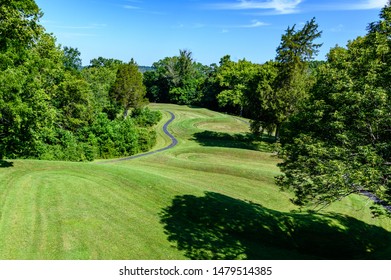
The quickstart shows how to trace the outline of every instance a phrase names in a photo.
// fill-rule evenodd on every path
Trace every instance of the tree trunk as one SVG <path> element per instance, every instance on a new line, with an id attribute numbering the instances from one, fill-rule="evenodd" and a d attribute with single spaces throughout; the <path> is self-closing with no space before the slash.
<path id="1" fill-rule="evenodd" d="M 277 141 L 279 140 L 280 134 L 281 124 L 279 123 L 277 124 L 276 124 L 275 139 Z"/>
<path id="2" fill-rule="evenodd" d="M 128 115 L 128 108 L 125 108 L 124 111 L 124 119 L 126 119 Z"/>

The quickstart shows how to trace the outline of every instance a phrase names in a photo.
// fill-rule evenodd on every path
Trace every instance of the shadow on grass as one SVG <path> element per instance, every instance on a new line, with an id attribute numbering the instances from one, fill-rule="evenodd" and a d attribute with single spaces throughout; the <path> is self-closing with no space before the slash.
<path id="1" fill-rule="evenodd" d="M 230 134 L 221 132 L 207 131 L 200 132 L 193 134 L 193 139 L 199 143 L 204 146 L 218 147 L 237 148 L 268 152 L 273 152 L 274 148 L 275 139 L 271 137 L 256 137 L 250 133 L 242 134 Z"/>
<path id="2" fill-rule="evenodd" d="M 0 168 L 6 168 L 13 167 L 13 162 L 3 161 L 5 160 L 0 160 Z"/>
<path id="3" fill-rule="evenodd" d="M 168 236 L 168 240 L 175 243 L 178 249 L 184 251 L 185 256 L 191 259 L 201 260 L 206 259 L 334 259 L 390 259 L 391 233 L 382 228 L 364 223 L 356 219 L 338 214 L 328 215 L 320 214 L 284 213 L 269 209 L 257 204 L 236 199 L 216 193 L 207 192 L 203 197 L 188 195 L 174 197 L 171 205 L 161 211 L 161 221 Z"/>

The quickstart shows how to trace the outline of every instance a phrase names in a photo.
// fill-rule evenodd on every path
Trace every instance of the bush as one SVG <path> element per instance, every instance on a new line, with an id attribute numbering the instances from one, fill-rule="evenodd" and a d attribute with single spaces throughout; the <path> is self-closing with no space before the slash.
<path id="1" fill-rule="evenodd" d="M 118 119 L 110 120 L 106 114 L 102 113 L 98 115 L 90 127 L 84 127 L 77 132 L 73 132 L 59 128 L 46 136 L 39 146 L 38 158 L 45 160 L 84 161 L 91 161 L 98 158 L 103 159 L 131 156 L 137 153 L 148 151 L 156 144 L 156 134 L 152 126 L 158 122 L 161 118 L 161 113 L 144 109 L 133 112 L 134 118 Z"/>
<path id="2" fill-rule="evenodd" d="M 162 119 L 162 115 L 160 111 L 152 111 L 148 108 L 144 108 L 140 109 L 134 109 L 131 114 L 131 116 L 134 120 L 137 125 L 141 127 L 151 127 L 156 124 Z"/>

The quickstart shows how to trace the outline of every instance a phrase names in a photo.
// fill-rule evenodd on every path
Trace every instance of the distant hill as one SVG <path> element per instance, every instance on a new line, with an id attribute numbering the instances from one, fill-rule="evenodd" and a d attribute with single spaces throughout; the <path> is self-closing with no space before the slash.
<path id="1" fill-rule="evenodd" d="M 143 73 L 147 72 L 148 71 L 153 71 L 154 69 L 154 67 L 150 66 L 138 66 L 140 72 Z"/>

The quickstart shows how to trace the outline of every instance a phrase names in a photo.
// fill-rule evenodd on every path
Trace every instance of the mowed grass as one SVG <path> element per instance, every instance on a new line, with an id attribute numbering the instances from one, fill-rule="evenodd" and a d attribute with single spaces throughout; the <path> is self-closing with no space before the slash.
<path id="1" fill-rule="evenodd" d="M 157 128 L 159 137 L 155 150 L 170 144 L 168 137 L 160 132 L 163 125 L 169 118 L 168 110 L 176 114 L 176 119 L 169 127 L 170 132 L 178 138 L 179 144 L 173 149 L 153 155 L 124 162 L 100 164 L 94 163 L 74 163 L 24 160 L 4 161 L 0 163 L 0 259 L 348 259 L 391 259 L 391 221 L 387 218 L 373 219 L 369 211 L 370 203 L 365 197 L 351 196 L 318 213 L 299 212 L 290 202 L 291 194 L 280 191 L 274 183 L 274 177 L 279 174 L 278 159 L 273 153 L 264 152 L 270 143 L 248 143 L 248 125 L 230 116 L 200 108 L 163 104 L 158 105 L 152 104 L 152 109 L 163 111 L 163 119 Z"/>

